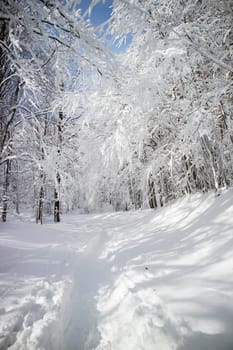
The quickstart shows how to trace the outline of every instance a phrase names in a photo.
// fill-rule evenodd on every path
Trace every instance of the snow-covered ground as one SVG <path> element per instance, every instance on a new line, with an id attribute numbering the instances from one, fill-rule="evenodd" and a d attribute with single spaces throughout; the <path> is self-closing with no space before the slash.
<path id="1" fill-rule="evenodd" d="M 217 197 L 213 194 L 189 196 L 157 211 L 148 210 L 135 212 L 64 216 L 61 224 L 48 223 L 42 226 L 14 219 L 5 224 L 0 224 L 0 349 L 21 350 L 60 350 L 174 350 L 233 350 L 233 190 L 227 190 Z"/>

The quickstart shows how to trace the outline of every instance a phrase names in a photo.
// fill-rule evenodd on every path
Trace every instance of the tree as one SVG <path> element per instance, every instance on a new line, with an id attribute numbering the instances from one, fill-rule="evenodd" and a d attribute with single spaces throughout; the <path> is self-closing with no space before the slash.
<path id="1" fill-rule="evenodd" d="M 127 29 L 131 27 L 134 34 L 132 46 L 121 62 L 123 68 L 118 70 L 118 79 L 116 84 L 97 80 L 95 89 L 87 109 L 89 114 L 88 121 L 95 125 L 88 142 L 98 139 L 95 149 L 99 149 L 98 166 L 94 159 L 89 160 L 93 169 L 95 165 L 96 182 L 89 181 L 89 191 L 96 194 L 96 201 L 100 201 L 101 187 L 109 194 L 104 197 L 109 198 L 114 208 L 134 208 L 135 198 L 140 198 L 140 206 L 156 207 L 184 194 L 215 189 L 232 183 L 231 162 L 232 147 L 231 134 L 232 125 L 230 96 L 232 89 L 232 75 L 230 42 L 229 38 L 231 27 L 232 10 L 227 1 L 216 2 L 202 1 L 191 2 L 175 1 L 163 2 L 143 1 L 131 2 L 114 2 L 114 12 L 118 20 L 113 25 L 113 30 L 122 38 L 126 34 L 124 22 L 127 17 Z M 90 157 L 87 151 L 87 159 Z"/>
<path id="2" fill-rule="evenodd" d="M 27 128 L 29 134 L 33 136 L 35 144 L 28 155 L 29 162 L 33 162 L 33 182 L 37 221 L 42 222 L 43 210 L 46 192 L 46 183 L 52 181 L 44 166 L 50 156 L 46 151 L 53 152 L 53 146 L 48 151 L 47 136 L 47 125 L 44 125 L 48 114 L 52 124 L 56 121 L 56 105 L 60 105 L 66 93 L 72 90 L 78 91 L 85 84 L 80 75 L 81 70 L 88 81 L 88 74 L 101 74 L 107 68 L 102 58 L 111 57 L 95 34 L 96 30 L 90 27 L 78 9 L 78 3 L 61 3 L 57 1 L 32 1 L 22 0 L 16 3 L 16 1 L 2 1 L 1 12 L 1 39 L 0 43 L 2 64 L 1 89 L 1 98 L 3 94 L 9 108 L 10 113 L 6 112 L 6 103 L 1 107 L 5 110 L 6 118 L 1 120 L 1 162 L 6 169 L 1 171 L 6 175 L 2 190 L 3 206 L 3 217 L 6 218 L 7 195 L 9 187 L 10 172 L 12 159 L 16 157 L 17 152 L 17 162 L 23 161 L 19 158 L 24 153 L 23 162 L 25 162 L 25 150 L 23 144 L 19 147 L 11 140 L 17 139 L 23 128 Z M 59 221 L 60 206 L 59 191 L 62 175 L 58 169 L 61 155 L 57 155 L 54 183 L 55 220 Z M 62 127 L 63 110 L 58 111 L 57 131 L 58 140 L 57 153 L 61 152 Z M 21 119 L 21 128 L 14 136 L 13 127 L 16 112 Z M 61 95 L 57 82 L 62 76 L 66 77 L 66 87 Z M 57 58 L 63 52 L 62 65 L 57 69 Z M 22 86 L 23 90 L 19 100 L 19 91 Z M 47 78 L 54 71 L 54 76 Z M 78 78 L 73 78 L 76 73 Z M 12 149 L 12 141 L 15 145 Z"/>

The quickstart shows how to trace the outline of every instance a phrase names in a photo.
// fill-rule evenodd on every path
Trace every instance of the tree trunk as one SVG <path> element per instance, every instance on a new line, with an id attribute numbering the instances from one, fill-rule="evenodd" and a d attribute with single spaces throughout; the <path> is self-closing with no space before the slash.
<path id="1" fill-rule="evenodd" d="M 16 184 L 15 191 L 16 189 L 15 201 L 15 205 L 16 213 L 19 214 L 20 212 L 20 203 L 19 186 L 19 166 L 17 161 L 16 164 Z"/>
<path id="2" fill-rule="evenodd" d="M 54 194 L 54 198 L 55 202 L 54 203 L 54 222 L 60 222 L 60 203 L 58 193 L 56 189 L 55 188 Z"/>
<path id="3" fill-rule="evenodd" d="M 36 222 L 38 223 L 39 221 L 42 225 L 43 221 L 43 210 L 44 194 L 44 189 L 42 185 L 41 187 L 39 197 L 39 201 L 38 205 L 37 214 Z"/>
<path id="4" fill-rule="evenodd" d="M 58 135 L 58 139 L 57 158 L 56 166 L 57 168 L 56 180 L 57 186 L 55 187 L 54 194 L 54 221 L 55 223 L 60 222 L 60 189 L 61 177 L 59 171 L 59 165 L 61 156 L 62 144 L 63 120 L 63 115 L 62 111 L 60 111 L 57 125 Z M 59 191 L 57 189 L 58 187 Z"/>
<path id="5" fill-rule="evenodd" d="M 8 206 L 8 191 L 9 183 L 10 171 L 10 167 L 11 165 L 10 160 L 7 160 L 6 163 L 5 180 L 4 184 L 3 197 L 3 201 L 2 218 L 2 222 L 6 222 L 7 218 Z"/>
<path id="6" fill-rule="evenodd" d="M 149 182 L 149 204 L 150 208 L 157 208 L 158 205 L 157 204 L 156 195 L 155 190 L 154 181 L 150 179 Z"/>

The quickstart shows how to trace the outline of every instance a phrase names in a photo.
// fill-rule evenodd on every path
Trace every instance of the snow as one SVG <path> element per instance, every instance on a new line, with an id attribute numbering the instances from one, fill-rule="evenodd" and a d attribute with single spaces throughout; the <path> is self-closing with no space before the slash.
<path id="1" fill-rule="evenodd" d="M 7 224 L 0 224 L 0 349 L 21 350 L 45 349 L 92 350 L 155 350 L 192 350 L 196 349 L 233 350 L 233 257 L 232 253 L 233 241 L 233 189 L 224 191 L 217 197 L 213 194 L 188 196 L 156 211 L 146 210 L 132 212 L 73 215 L 64 216 L 61 224 L 46 223 L 43 226 L 13 218 Z"/>

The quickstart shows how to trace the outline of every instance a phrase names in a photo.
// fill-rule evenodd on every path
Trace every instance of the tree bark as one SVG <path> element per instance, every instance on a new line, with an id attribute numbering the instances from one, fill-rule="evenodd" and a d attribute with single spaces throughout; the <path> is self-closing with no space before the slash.
<path id="1" fill-rule="evenodd" d="M 154 181 L 150 179 L 149 180 L 149 204 L 150 208 L 157 208 L 158 204 L 157 203 L 155 190 Z"/>
<path id="2" fill-rule="evenodd" d="M 5 175 L 5 179 L 3 193 L 3 201 L 2 218 L 2 222 L 6 222 L 7 218 L 8 208 L 8 193 L 9 183 L 10 171 L 10 167 L 11 165 L 10 160 L 7 160 L 5 165 L 6 167 Z"/>
<path id="3" fill-rule="evenodd" d="M 55 198 L 54 207 L 54 222 L 60 222 L 60 203 L 58 193 L 56 189 L 55 188 L 54 195 L 54 200 Z"/>
<path id="4" fill-rule="evenodd" d="M 42 225 L 43 221 L 43 211 L 44 195 L 44 189 L 42 185 L 41 187 L 39 197 L 38 209 L 36 222 L 38 223 L 39 221 Z"/>
<path id="5" fill-rule="evenodd" d="M 61 177 L 58 170 L 59 169 L 59 165 L 61 154 L 62 143 L 62 139 L 63 125 L 62 126 L 63 120 L 63 114 L 61 110 L 59 113 L 58 124 L 57 122 L 58 137 L 57 160 L 56 167 L 57 165 L 57 171 L 56 178 L 57 188 L 55 186 L 54 193 L 54 222 L 60 222 L 60 189 Z M 58 187 L 59 191 L 57 190 Z"/>

